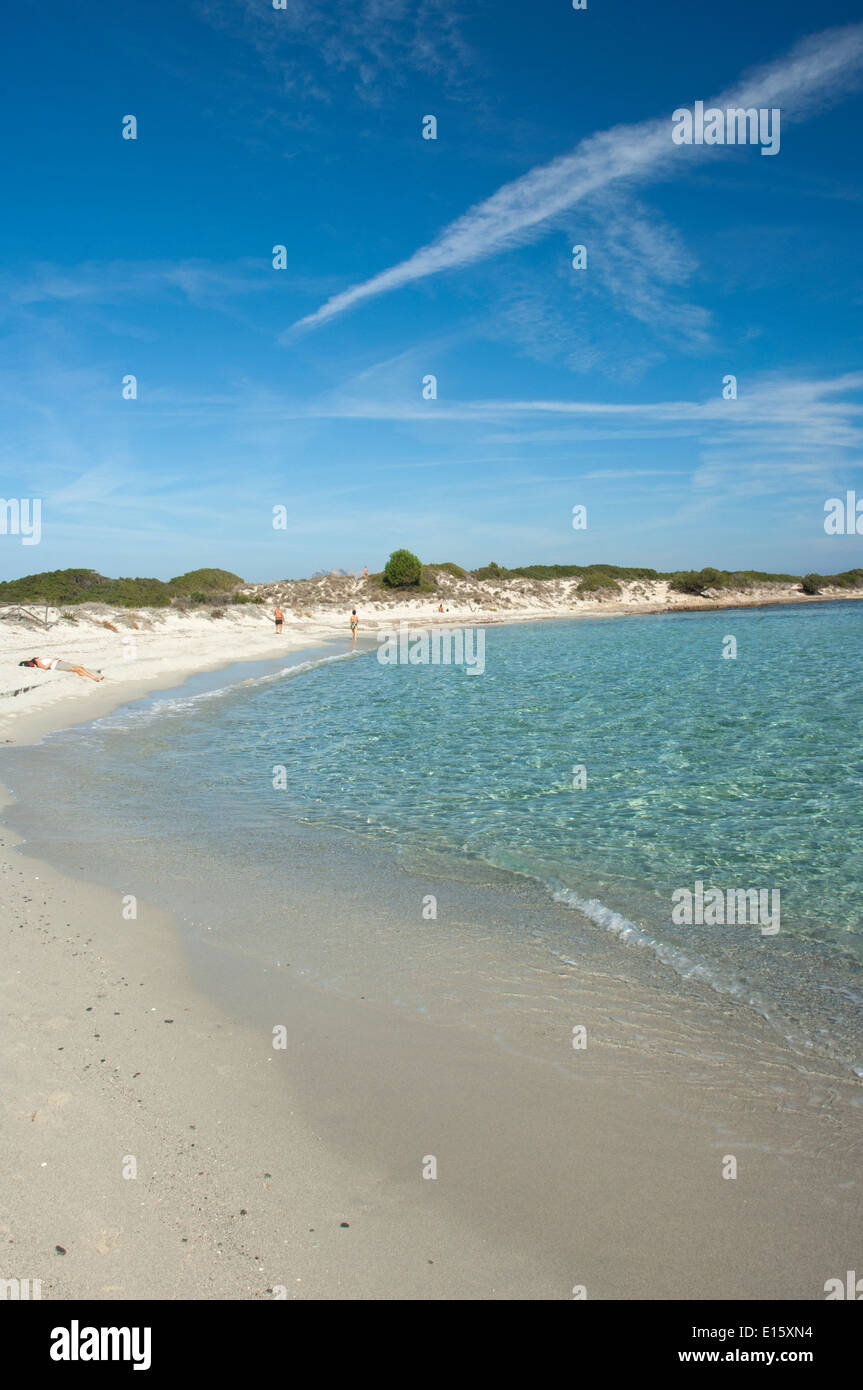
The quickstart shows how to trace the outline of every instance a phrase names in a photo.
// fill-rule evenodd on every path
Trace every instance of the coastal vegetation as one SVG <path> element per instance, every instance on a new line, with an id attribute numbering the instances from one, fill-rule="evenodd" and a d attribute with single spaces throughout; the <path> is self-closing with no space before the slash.
<path id="1" fill-rule="evenodd" d="M 586 595 L 602 593 L 617 594 L 621 592 L 620 584 L 612 576 L 599 572 L 593 572 L 584 576 L 577 586 L 577 594 Z"/>
<path id="2" fill-rule="evenodd" d="M 440 564 L 425 564 L 413 553 L 404 548 L 392 553 L 383 571 L 369 576 L 369 582 L 388 590 L 398 590 L 406 595 L 437 592 L 439 575 L 444 572 L 454 578 L 468 578 L 468 572 L 450 561 Z"/>
<path id="3" fill-rule="evenodd" d="M 678 594 L 717 599 L 769 584 L 795 588 L 803 595 L 817 596 L 827 590 L 863 590 L 863 569 L 857 568 L 830 575 L 811 573 L 804 576 L 753 570 L 729 571 L 707 566 L 697 570 L 675 571 L 600 563 L 585 565 L 549 564 L 505 567 L 493 561 L 470 571 L 453 562 L 425 563 L 405 548 L 393 551 L 384 569 L 362 581 L 354 574 L 335 572 L 306 579 L 261 584 L 245 581 L 237 574 L 218 568 L 200 568 L 165 581 L 149 577 L 109 578 L 91 569 L 66 569 L 39 573 L 0 583 L 0 605 L 46 605 L 71 610 L 83 604 L 103 604 L 121 608 L 205 608 L 221 612 L 229 605 L 263 604 L 277 599 L 299 609 L 324 603 L 339 606 L 362 583 L 378 595 L 452 594 L 454 584 L 479 599 L 486 582 L 497 595 L 514 583 L 520 590 L 531 589 L 540 598 L 544 582 L 570 580 L 578 597 L 616 597 L 625 584 L 647 585 L 662 581 Z"/>
<path id="4" fill-rule="evenodd" d="M 240 576 L 221 569 L 198 569 L 164 582 L 155 578 L 108 578 L 91 569 L 64 569 L 30 575 L 16 580 L 0 582 L 0 604 L 35 603 L 56 606 L 98 602 L 121 607 L 167 607 L 184 600 L 191 603 L 211 603 L 217 598 L 233 601 L 252 601 L 233 597 L 235 590 L 245 583 Z"/>
<path id="5" fill-rule="evenodd" d="M 386 586 L 399 589 L 418 586 L 422 577 L 422 563 L 418 557 L 406 549 L 399 549 L 391 553 L 383 572 L 383 581 Z"/>
<path id="6" fill-rule="evenodd" d="M 829 576 L 825 576 L 817 573 L 810 573 L 803 577 L 801 584 L 804 593 L 817 596 L 825 587 L 834 587 L 842 589 L 854 589 L 863 587 L 863 569 L 856 568 L 851 570 Z"/>
<path id="7" fill-rule="evenodd" d="M 552 580 L 570 578 L 586 578 L 595 575 L 612 580 L 660 579 L 670 577 L 648 567 L 624 567 L 601 563 L 586 566 L 572 565 L 535 565 L 510 568 L 502 567 L 493 561 L 486 566 L 470 571 L 473 577 L 479 579 L 495 579 L 524 578 L 538 580 Z"/>
<path id="8" fill-rule="evenodd" d="M 578 592 L 590 593 L 606 588 L 619 588 L 620 582 L 645 581 L 666 581 L 674 591 L 703 597 L 709 591 L 717 592 L 723 590 L 743 591 L 759 584 L 800 585 L 803 592 L 813 594 L 829 587 L 853 589 L 863 588 L 863 570 L 855 569 L 828 576 L 813 574 L 805 576 L 752 570 L 730 571 L 709 567 L 696 571 L 660 571 L 645 567 L 629 567 L 600 563 L 586 566 L 570 565 L 539 565 L 505 568 L 493 562 L 470 572 L 473 578 L 481 580 L 503 580 L 521 578 L 544 580 L 579 578 Z"/>

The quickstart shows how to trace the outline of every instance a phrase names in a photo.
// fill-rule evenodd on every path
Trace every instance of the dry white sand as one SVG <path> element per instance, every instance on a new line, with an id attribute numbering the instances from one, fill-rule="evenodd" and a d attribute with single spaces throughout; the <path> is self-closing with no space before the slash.
<path id="1" fill-rule="evenodd" d="M 45 632 L 23 627 L 11 620 L 0 622 L 0 738 L 27 743 L 54 729 L 94 718 L 151 691 L 179 685 L 192 673 L 218 669 L 235 662 L 273 659 L 320 642 L 322 638 L 345 633 L 345 624 L 302 622 L 277 637 L 271 615 L 245 609 L 229 610 L 217 621 L 207 613 L 141 610 L 134 615 L 100 606 L 98 612 L 83 609 L 72 622 L 51 613 L 52 626 Z M 70 673 L 20 667 L 17 662 L 34 656 L 75 662 L 106 677 L 100 684 Z"/>

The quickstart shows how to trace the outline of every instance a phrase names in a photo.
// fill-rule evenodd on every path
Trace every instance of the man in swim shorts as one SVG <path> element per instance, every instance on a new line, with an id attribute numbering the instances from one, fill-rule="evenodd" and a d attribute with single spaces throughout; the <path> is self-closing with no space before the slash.
<path id="1" fill-rule="evenodd" d="M 283 620 L 283 613 L 279 605 L 276 607 L 274 618 L 275 616 L 275 623 L 276 633 L 278 634 L 282 632 Z"/>

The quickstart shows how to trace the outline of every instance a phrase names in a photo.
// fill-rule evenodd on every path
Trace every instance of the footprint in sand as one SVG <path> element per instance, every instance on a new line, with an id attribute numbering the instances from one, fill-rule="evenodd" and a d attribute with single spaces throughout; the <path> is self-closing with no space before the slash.
<path id="1" fill-rule="evenodd" d="M 104 1229 L 98 1232 L 93 1242 L 93 1247 L 99 1255 L 104 1256 L 119 1248 L 121 1232 L 119 1229 Z"/>

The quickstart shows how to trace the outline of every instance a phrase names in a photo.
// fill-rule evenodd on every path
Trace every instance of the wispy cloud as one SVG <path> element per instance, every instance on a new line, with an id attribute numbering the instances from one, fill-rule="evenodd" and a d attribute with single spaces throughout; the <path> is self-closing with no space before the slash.
<path id="1" fill-rule="evenodd" d="M 493 307 L 474 329 L 481 337 L 505 343 L 538 362 L 558 364 L 573 372 L 610 371 L 618 380 L 637 378 L 671 352 L 702 351 L 711 345 L 712 318 L 708 309 L 688 301 L 683 289 L 699 269 L 698 261 L 675 230 L 657 211 L 630 197 L 613 192 L 589 199 L 571 216 L 567 244 L 584 243 L 589 247 L 589 274 L 573 274 L 558 245 L 545 269 L 493 265 L 479 270 L 471 282 L 475 292 L 479 283 Z M 644 328 L 635 334 L 622 320 L 633 319 Z"/>
<path id="2" fill-rule="evenodd" d="M 195 305 L 210 306 L 260 290 L 272 291 L 272 266 L 269 260 L 247 260 L 230 265 L 220 265 L 197 258 L 173 262 L 89 261 L 68 268 L 49 263 L 38 264 L 26 279 L 6 275 L 0 278 L 0 296 L 13 304 L 25 305 L 50 302 L 114 304 L 137 298 L 151 299 L 156 294 L 175 294 Z M 291 279 L 290 288 L 296 288 L 298 281 Z M 288 285 L 287 278 L 279 284 Z"/>
<path id="3" fill-rule="evenodd" d="M 450 0 L 377 0 L 353 0 L 349 3 L 333 4 L 331 0 L 289 0 L 284 9 L 275 10 L 268 0 L 199 0 L 198 10 L 216 27 L 236 34 L 251 45 L 264 65 L 284 89 L 313 100 L 326 101 L 332 97 L 325 73 L 348 74 L 361 98 L 376 105 L 382 98 L 384 78 L 387 85 L 406 82 L 411 73 L 426 73 L 457 82 L 473 61 L 461 31 L 461 16 Z M 311 54 L 317 60 L 314 66 L 308 61 Z"/>
<path id="4" fill-rule="evenodd" d="M 298 321 L 288 333 L 318 327 L 364 301 L 449 269 L 461 268 L 527 242 L 543 226 L 580 201 L 623 183 L 641 183 L 709 154 L 716 157 L 718 148 L 675 146 L 671 139 L 670 107 L 667 115 L 633 125 L 615 127 L 587 138 L 572 151 L 506 185 L 451 223 L 438 237 L 405 260 L 327 300 L 318 310 Z M 778 61 L 753 73 L 733 88 L 709 100 L 712 106 L 781 107 L 783 124 L 805 118 L 835 100 L 858 81 L 863 65 L 863 23 L 827 31 L 802 42 Z"/>
<path id="5" fill-rule="evenodd" d="M 211 423 L 225 417 L 247 422 L 369 420 L 435 426 L 448 422 L 472 422 L 482 426 L 515 424 L 528 419 L 535 433 L 510 437 L 563 441 L 571 437 L 561 426 L 566 420 L 576 431 L 586 426 L 594 439 L 702 436 L 706 446 L 732 437 L 746 442 L 751 449 L 763 438 L 766 448 L 795 452 L 818 447 L 863 450 L 863 370 L 830 378 L 768 377 L 742 384 L 738 400 L 724 400 L 718 392 L 702 400 L 616 401 L 530 398 L 472 399 L 446 402 L 396 396 L 383 398 L 353 391 L 364 386 L 370 373 L 359 373 L 348 389 L 311 400 L 287 398 L 282 392 L 253 382 L 241 383 L 237 389 L 197 394 L 172 388 L 153 388 L 147 406 L 154 419 L 193 419 L 202 411 Z M 547 433 L 542 426 L 545 419 L 554 422 Z M 390 364 L 380 363 L 371 373 Z M 510 436 L 495 436 L 501 443 Z"/>
<path id="6" fill-rule="evenodd" d="M 686 248 L 680 235 L 656 213 L 633 201 L 628 205 L 619 197 L 612 195 L 600 200 L 593 217 L 595 252 L 591 261 L 594 276 L 624 311 L 650 327 L 656 335 L 674 343 L 675 347 L 703 348 L 709 343 L 710 313 L 702 307 L 682 301 L 676 290 L 689 280 L 697 269 L 697 260 Z"/>

